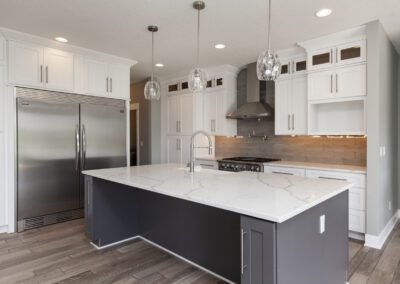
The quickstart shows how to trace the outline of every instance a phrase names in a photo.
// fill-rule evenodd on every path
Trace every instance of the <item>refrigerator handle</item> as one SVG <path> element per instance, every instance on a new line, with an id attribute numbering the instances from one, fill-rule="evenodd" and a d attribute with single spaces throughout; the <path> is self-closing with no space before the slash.
<path id="1" fill-rule="evenodd" d="M 86 133 L 85 126 L 86 125 L 82 124 L 82 170 L 85 170 L 86 150 Z"/>
<path id="2" fill-rule="evenodd" d="M 79 168 L 79 164 L 80 150 L 80 141 L 79 130 L 79 126 L 77 123 L 75 132 L 76 144 L 76 151 L 75 168 L 78 172 Z"/>

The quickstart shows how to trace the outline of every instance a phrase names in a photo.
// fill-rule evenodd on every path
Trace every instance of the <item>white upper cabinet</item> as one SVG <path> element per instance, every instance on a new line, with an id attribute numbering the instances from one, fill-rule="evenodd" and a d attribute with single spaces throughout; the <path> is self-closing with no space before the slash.
<path id="1" fill-rule="evenodd" d="M 348 64 L 353 64 L 357 63 L 366 62 L 366 40 L 360 40 L 354 42 L 342 44 L 337 46 L 336 49 L 336 53 L 335 62 L 337 66 L 340 66 Z"/>
<path id="2" fill-rule="evenodd" d="M 5 108 L 5 67 L 1 65 L 0 66 L 0 133 L 5 131 L 5 114 L 6 113 Z"/>
<path id="3" fill-rule="evenodd" d="M 366 64 L 361 64 L 363 65 L 358 65 L 339 68 L 336 69 L 335 84 L 334 89 L 336 96 L 341 98 L 352 97 L 367 96 L 366 68 Z"/>
<path id="4" fill-rule="evenodd" d="M 87 84 L 86 93 L 92 95 L 107 96 L 108 92 L 109 85 L 108 78 L 108 64 L 104 62 L 96 60 L 87 59 L 86 63 L 87 69 L 87 81 L 86 79 Z"/>
<path id="5" fill-rule="evenodd" d="M 325 48 L 321 49 L 309 52 L 308 55 L 309 70 L 315 70 L 319 69 L 328 68 L 332 66 L 334 64 L 333 59 L 333 48 Z"/>
<path id="6" fill-rule="evenodd" d="M 10 83 L 22 86 L 44 88 L 59 91 L 74 91 L 74 54 L 55 49 L 47 48 L 41 46 L 30 44 L 10 41 L 9 46 L 9 52 L 10 56 L 9 61 L 9 77 Z"/>
<path id="7" fill-rule="evenodd" d="M 291 79 L 282 79 L 277 81 L 275 87 L 275 135 L 303 135 L 307 134 L 307 81 L 306 76 L 298 76 Z"/>
<path id="8" fill-rule="evenodd" d="M 45 87 L 49 89 L 74 92 L 74 54 L 59 50 L 55 49 L 45 48 L 44 51 L 44 79 Z"/>
<path id="9" fill-rule="evenodd" d="M 324 71 L 312 73 L 308 74 L 308 99 L 311 100 L 334 99 L 334 82 L 335 72 L 328 70 L 329 71 Z"/>
<path id="10" fill-rule="evenodd" d="M 86 93 L 90 95 L 119 98 L 125 99 L 129 99 L 130 95 L 130 71 L 129 66 L 120 64 L 110 64 L 107 62 L 95 59 L 88 58 L 86 59 L 87 77 L 87 82 Z"/>
<path id="11" fill-rule="evenodd" d="M 44 51 L 43 47 L 31 44 L 14 42 L 15 41 L 9 41 L 9 79 L 10 83 L 24 86 L 33 87 L 44 87 L 44 80 L 43 76 L 44 72 L 44 64 L 43 59 L 44 55 Z"/>
<path id="12" fill-rule="evenodd" d="M 193 94 L 187 94 L 183 95 L 169 95 L 167 99 L 167 135 L 191 135 L 193 131 L 193 108 L 194 110 L 193 101 Z"/>
<path id="13" fill-rule="evenodd" d="M 115 97 L 121 98 L 125 98 L 129 99 L 130 95 L 130 67 L 126 65 L 122 64 L 110 64 L 109 67 L 109 95 Z"/>

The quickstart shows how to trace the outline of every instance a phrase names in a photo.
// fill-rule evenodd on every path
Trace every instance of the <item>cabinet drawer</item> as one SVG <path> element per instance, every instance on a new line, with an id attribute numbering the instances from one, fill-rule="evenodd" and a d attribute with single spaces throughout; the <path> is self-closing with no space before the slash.
<path id="1" fill-rule="evenodd" d="M 305 169 L 295 168 L 286 167 L 274 166 L 264 166 L 264 172 L 269 173 L 283 174 L 288 175 L 305 176 Z"/>
<path id="2" fill-rule="evenodd" d="M 349 230 L 352 231 L 361 233 L 365 233 L 365 211 L 350 209 L 349 210 Z"/>
<path id="3" fill-rule="evenodd" d="M 353 187 L 349 189 L 349 208 L 352 209 L 361 210 L 365 210 L 365 189 L 361 188 Z"/>
<path id="4" fill-rule="evenodd" d="M 197 159 L 196 161 L 196 165 L 200 165 L 203 168 L 207 169 L 211 169 L 218 170 L 218 162 L 210 160 L 205 160 Z"/>
<path id="5" fill-rule="evenodd" d="M 353 187 L 356 187 L 365 188 L 366 180 L 366 176 L 363 174 L 341 173 L 343 172 L 334 172 L 319 170 L 306 170 L 306 176 L 309 177 L 315 178 L 330 179 L 334 179 L 347 181 L 353 183 Z"/>

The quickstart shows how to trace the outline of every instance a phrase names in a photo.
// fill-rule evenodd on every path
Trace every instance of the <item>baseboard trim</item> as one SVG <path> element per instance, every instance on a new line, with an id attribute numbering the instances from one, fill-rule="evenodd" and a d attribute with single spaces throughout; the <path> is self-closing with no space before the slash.
<path id="1" fill-rule="evenodd" d="M 8 225 L 4 225 L 6 226 L 0 226 L 0 233 L 8 233 L 8 228 L 9 230 Z"/>
<path id="2" fill-rule="evenodd" d="M 394 228 L 395 225 L 400 215 L 400 210 L 398 210 L 390 219 L 384 228 L 379 234 L 378 236 L 375 235 L 365 234 L 365 246 L 377 249 L 382 249 L 383 246 L 385 242 Z"/>
<path id="3" fill-rule="evenodd" d="M 207 269 L 183 257 L 159 245 L 139 235 L 133 237 L 129 238 L 100 247 L 95 244 L 92 242 L 90 242 L 91 245 L 98 250 L 100 250 L 114 246 L 136 239 L 140 239 L 164 251 L 200 269 L 201 270 L 205 271 L 205 272 L 214 276 L 228 283 L 233 284 L 235 283 L 231 281 Z"/>
<path id="4" fill-rule="evenodd" d="M 365 234 L 355 232 L 351 231 L 349 231 L 349 238 L 356 239 L 356 240 L 365 241 Z"/>

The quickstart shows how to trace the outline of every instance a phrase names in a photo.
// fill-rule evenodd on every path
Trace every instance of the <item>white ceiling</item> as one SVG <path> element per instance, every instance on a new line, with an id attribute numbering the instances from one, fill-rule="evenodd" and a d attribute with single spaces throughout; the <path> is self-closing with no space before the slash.
<path id="1" fill-rule="evenodd" d="M 71 44 L 133 59 L 139 62 L 132 70 L 132 81 L 140 81 L 150 75 L 150 51 L 151 35 L 146 29 L 147 25 L 154 24 L 159 26 L 159 31 L 156 35 L 156 61 L 164 63 L 165 67 L 156 69 L 156 75 L 160 77 L 191 68 L 195 62 L 195 51 L 196 11 L 192 9 L 192 0 L 0 0 L 0 26 L 52 39 L 57 36 L 66 37 Z M 396 48 L 400 52 L 400 0 L 273 0 L 272 46 L 275 50 L 289 48 L 296 42 L 357 26 L 376 19 L 380 20 Z M 267 0 L 206 0 L 206 9 L 202 11 L 201 46 L 201 66 L 210 66 L 222 64 L 231 64 L 238 67 L 256 60 L 258 53 L 266 47 Z M 315 11 L 325 7 L 333 8 L 333 13 L 330 17 L 319 19 L 314 16 Z M 216 50 L 213 45 L 217 43 L 227 44 L 226 50 Z"/>

